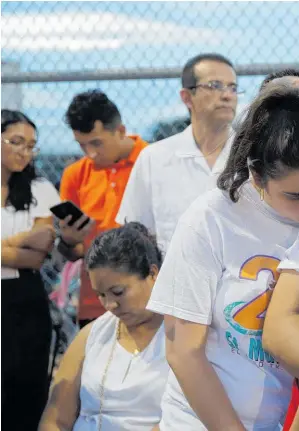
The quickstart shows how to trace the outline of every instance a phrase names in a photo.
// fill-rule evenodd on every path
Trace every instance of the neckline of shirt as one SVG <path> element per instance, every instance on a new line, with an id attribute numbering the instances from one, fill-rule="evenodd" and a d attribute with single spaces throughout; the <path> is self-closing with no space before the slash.
<path id="1" fill-rule="evenodd" d="M 124 347 L 120 344 L 119 340 L 117 340 L 116 345 L 119 348 L 123 351 L 128 355 L 134 357 L 140 357 L 146 354 L 150 348 L 154 343 L 155 340 L 158 339 L 160 333 L 163 329 L 164 327 L 164 323 L 163 321 L 153 337 L 148 345 L 141 351 L 136 355 L 134 352 L 130 352 Z M 117 332 L 117 328 L 119 319 L 117 319 L 116 322 L 116 330 Z"/>
<path id="2" fill-rule="evenodd" d="M 186 157 L 203 158 L 205 161 L 205 158 L 203 154 L 196 144 L 193 134 L 192 128 L 192 124 L 187 127 L 184 131 L 180 133 L 181 137 L 186 139 L 183 146 L 181 148 L 177 149 L 175 153 L 177 157 L 183 158 Z M 221 152 L 218 157 L 226 153 L 230 149 L 234 134 L 233 128 L 230 131 L 229 137 L 224 146 Z"/>
<path id="3" fill-rule="evenodd" d="M 241 190 L 241 195 L 246 199 L 255 205 L 256 208 L 267 216 L 282 224 L 289 225 L 294 227 L 299 228 L 299 223 L 282 216 L 273 208 L 263 200 L 261 200 L 259 194 L 252 184 L 249 179 L 243 186 Z"/>

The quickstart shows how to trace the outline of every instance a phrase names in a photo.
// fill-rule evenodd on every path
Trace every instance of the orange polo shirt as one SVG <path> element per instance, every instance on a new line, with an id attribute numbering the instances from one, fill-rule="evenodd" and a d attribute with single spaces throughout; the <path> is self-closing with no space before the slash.
<path id="1" fill-rule="evenodd" d="M 63 173 L 60 188 L 60 195 L 62 200 L 70 200 L 82 210 L 87 215 L 96 221 L 96 225 L 94 229 L 84 242 L 85 252 L 97 234 L 106 230 L 119 226 L 115 220 L 132 168 L 139 154 L 147 144 L 138 136 L 129 136 L 134 140 L 135 144 L 128 158 L 121 161 L 108 168 L 100 169 L 95 167 L 94 163 L 89 157 L 84 157 L 66 168 Z M 105 312 L 99 301 L 95 294 L 92 290 L 87 272 L 83 268 L 81 276 L 81 283 L 79 303 L 79 320 L 96 318 Z"/>

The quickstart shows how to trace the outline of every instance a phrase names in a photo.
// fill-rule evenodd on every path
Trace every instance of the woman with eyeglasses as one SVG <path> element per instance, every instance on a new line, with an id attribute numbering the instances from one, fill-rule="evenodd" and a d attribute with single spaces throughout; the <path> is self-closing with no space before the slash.
<path id="1" fill-rule="evenodd" d="M 21 112 L 3 109 L 1 113 L 1 261 L 2 296 L 1 307 L 2 341 L 2 427 L 6 430 L 14 430 L 35 431 L 47 400 L 48 390 L 48 365 L 51 336 L 51 322 L 47 298 L 39 271 L 54 242 L 54 233 L 49 207 L 60 202 L 58 193 L 48 181 L 36 177 L 33 159 L 39 153 L 36 145 L 37 133 L 35 124 Z"/>

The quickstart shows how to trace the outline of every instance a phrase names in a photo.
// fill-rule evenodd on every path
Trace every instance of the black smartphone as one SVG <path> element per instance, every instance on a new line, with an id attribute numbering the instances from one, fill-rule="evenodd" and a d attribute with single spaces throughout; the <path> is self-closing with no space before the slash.
<path id="1" fill-rule="evenodd" d="M 73 217 L 72 218 L 68 224 L 71 226 L 84 214 L 77 206 L 70 201 L 64 201 L 50 208 L 50 211 L 57 217 L 62 220 L 71 215 Z M 90 221 L 89 217 L 87 220 L 83 222 L 79 229 L 81 229 Z"/>

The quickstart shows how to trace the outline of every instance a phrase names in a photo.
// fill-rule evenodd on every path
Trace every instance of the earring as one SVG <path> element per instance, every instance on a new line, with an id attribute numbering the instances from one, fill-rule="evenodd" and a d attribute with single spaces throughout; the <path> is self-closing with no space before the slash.
<path id="1" fill-rule="evenodd" d="M 261 187 L 259 191 L 260 193 L 260 200 L 263 201 L 264 199 L 264 189 L 262 188 Z"/>

